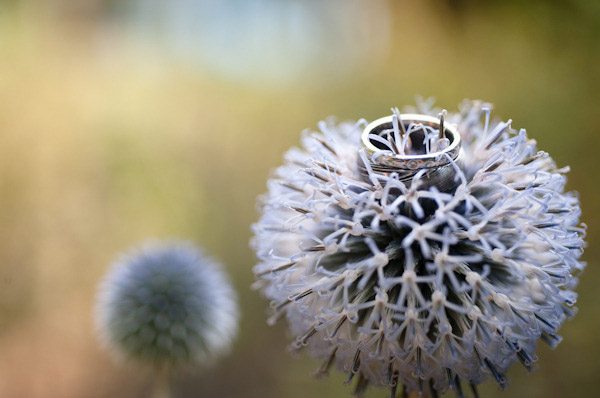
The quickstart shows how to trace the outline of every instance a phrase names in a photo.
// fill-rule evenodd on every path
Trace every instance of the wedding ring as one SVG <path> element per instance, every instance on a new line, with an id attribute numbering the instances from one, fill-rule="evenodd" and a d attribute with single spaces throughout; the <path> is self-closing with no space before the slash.
<path id="1" fill-rule="evenodd" d="M 454 125 L 444 121 L 445 110 L 439 118 L 421 114 L 397 114 L 377 119 L 367 125 L 362 134 L 361 140 L 366 152 L 370 168 L 377 174 L 389 175 L 395 172 L 401 181 L 411 180 L 420 170 L 426 170 L 425 174 L 432 179 L 431 183 L 441 183 L 444 187 L 448 185 L 447 181 L 440 181 L 454 176 L 454 165 L 458 160 L 461 148 L 460 134 Z"/>

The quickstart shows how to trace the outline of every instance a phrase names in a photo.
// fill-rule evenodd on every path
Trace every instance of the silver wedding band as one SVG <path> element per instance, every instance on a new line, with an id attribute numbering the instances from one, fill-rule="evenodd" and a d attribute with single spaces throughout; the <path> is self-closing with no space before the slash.
<path id="1" fill-rule="evenodd" d="M 369 137 L 373 134 L 380 135 L 393 129 L 394 121 L 394 115 L 377 119 L 367 125 L 362 134 L 361 140 L 366 152 L 370 167 L 375 173 L 387 175 L 395 172 L 401 181 L 408 181 L 421 170 L 425 169 L 428 175 L 437 176 L 436 180 L 443 176 L 454 174 L 452 170 L 454 166 L 450 163 L 457 161 L 461 148 L 461 142 L 460 135 L 455 125 L 446 122 L 441 118 L 420 114 L 399 114 L 398 123 L 402 123 L 402 132 L 406 132 L 410 124 L 419 124 L 439 131 L 439 136 L 448 139 L 449 143 L 445 148 L 430 153 L 414 154 L 399 154 L 376 146 L 376 142 Z"/>

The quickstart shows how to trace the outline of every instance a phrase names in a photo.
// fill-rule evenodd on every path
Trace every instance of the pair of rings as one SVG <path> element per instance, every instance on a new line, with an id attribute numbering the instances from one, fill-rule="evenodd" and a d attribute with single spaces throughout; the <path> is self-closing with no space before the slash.
<path id="1" fill-rule="evenodd" d="M 436 180 L 440 178 L 447 179 L 448 175 L 453 175 L 454 162 L 458 161 L 462 143 L 456 126 L 444 122 L 444 111 L 439 118 L 420 114 L 396 114 L 378 119 L 367 125 L 362 134 L 362 144 L 366 152 L 370 168 L 376 173 L 386 175 L 396 173 L 401 181 L 411 180 L 416 174 L 422 170 L 431 178 Z M 436 132 L 436 137 L 431 138 L 432 132 Z M 411 145 L 404 145 L 408 139 Z M 403 140 L 402 144 L 394 142 Z M 364 165 L 360 168 L 365 171 Z"/>

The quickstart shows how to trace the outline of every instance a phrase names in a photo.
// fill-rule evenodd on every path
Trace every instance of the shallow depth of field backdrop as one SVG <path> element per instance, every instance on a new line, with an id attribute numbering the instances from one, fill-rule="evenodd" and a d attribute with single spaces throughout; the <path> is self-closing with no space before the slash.
<path id="1" fill-rule="evenodd" d="M 589 264 L 581 279 L 578 315 L 561 329 L 564 340 L 554 352 L 542 344 L 536 370 L 529 374 L 517 364 L 511 370 L 507 397 L 587 397 L 600 390 L 600 272 L 598 268 L 600 219 L 600 2 L 577 0 L 555 2 L 496 1 L 485 4 L 473 1 L 301 1 L 83 0 L 0 1 L 0 397 L 145 397 L 150 389 L 151 377 L 133 368 L 117 368 L 95 341 L 92 311 L 96 286 L 117 253 L 148 237 L 193 239 L 223 261 L 241 298 L 241 333 L 230 355 L 200 374 L 179 377 L 175 383 L 175 397 L 348 397 L 351 391 L 337 372 L 323 381 L 310 377 L 319 364 L 303 356 L 294 359 L 288 352 L 285 322 L 269 328 L 265 323 L 267 304 L 251 287 L 254 256 L 248 246 L 251 223 L 257 219 L 255 198 L 264 191 L 269 171 L 280 163 L 285 149 L 298 143 L 299 132 L 331 114 L 341 119 L 376 118 L 388 114 L 390 107 L 413 103 L 415 95 L 436 96 L 438 105 L 454 110 L 462 98 L 481 98 L 495 102 L 495 115 L 513 119 L 515 128 L 524 127 L 560 164 L 572 166 L 569 187 L 580 191 L 589 244 L 584 258 Z M 491 382 L 482 388 L 482 397 L 500 397 L 502 393 Z M 382 397 L 386 392 L 370 390 L 368 397 Z"/>

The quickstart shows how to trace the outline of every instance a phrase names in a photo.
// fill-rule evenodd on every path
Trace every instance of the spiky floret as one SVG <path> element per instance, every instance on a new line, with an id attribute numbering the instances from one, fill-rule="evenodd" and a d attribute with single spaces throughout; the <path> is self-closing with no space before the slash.
<path id="1" fill-rule="evenodd" d="M 435 393 L 452 388 L 461 394 L 461 380 L 475 386 L 491 375 L 502 386 L 506 385 L 505 370 L 517 359 L 529 370 L 536 359 L 535 346 L 539 338 L 554 347 L 561 340 L 556 331 L 566 318 L 573 316 L 578 272 L 585 266 L 579 260 L 584 243 L 584 226 L 579 224 L 580 208 L 576 194 L 564 192 L 566 168 L 558 168 L 548 154 L 537 150 L 535 141 L 528 139 L 524 130 L 514 131 L 509 122 L 491 122 L 489 105 L 478 101 L 464 101 L 458 113 L 447 115 L 447 123 L 455 123 L 463 141 L 460 161 L 452 161 L 456 180 L 450 191 L 427 183 L 427 174 L 417 173 L 412 180 L 403 184 L 396 174 L 380 174 L 369 167 L 370 160 L 361 148 L 360 138 L 365 122 L 336 124 L 320 122 L 320 132 L 304 132 L 301 149 L 291 149 L 268 183 L 268 192 L 261 200 L 262 217 L 254 226 L 253 243 L 259 262 L 254 269 L 257 279 L 255 284 L 271 302 L 273 310 L 272 322 L 285 315 L 295 338 L 294 349 L 304 348 L 324 362 L 319 372 L 326 373 L 333 364 L 356 380 L 358 394 L 369 384 L 389 387 L 393 395 L 401 383 L 408 392 L 428 388 Z M 420 106 L 419 112 L 435 116 L 439 112 L 426 103 Z"/>
<path id="2" fill-rule="evenodd" d="M 220 265 L 190 244 L 181 242 L 150 243 L 126 253 L 116 263 L 101 285 L 97 304 L 96 319 L 101 339 L 120 358 L 155 367 L 171 369 L 206 364 L 210 359 L 226 350 L 237 333 L 238 312 L 236 296 Z"/>

